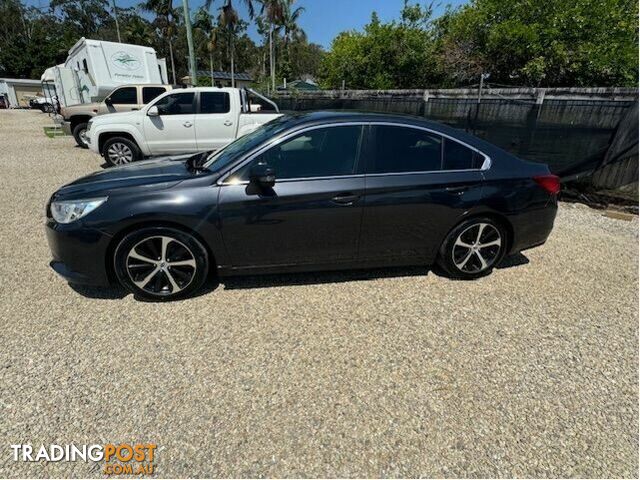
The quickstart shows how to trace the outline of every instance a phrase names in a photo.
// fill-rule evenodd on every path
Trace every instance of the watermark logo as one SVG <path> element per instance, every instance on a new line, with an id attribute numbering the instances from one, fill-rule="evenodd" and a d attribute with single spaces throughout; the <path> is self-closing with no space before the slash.
<path id="1" fill-rule="evenodd" d="M 151 475 L 156 471 L 154 462 L 157 444 L 148 444 L 108 444 L 78 445 L 72 444 L 64 445 L 52 444 L 47 446 L 43 445 L 34 448 L 32 445 L 24 444 L 11 445 L 13 461 L 34 462 L 92 462 L 96 463 L 104 462 L 102 473 L 106 475 Z"/>
<path id="2" fill-rule="evenodd" d="M 141 67 L 141 63 L 139 59 L 132 55 L 123 51 L 119 51 L 114 54 L 111 57 L 112 62 L 118 67 L 126 70 L 131 71 L 137 70 Z"/>

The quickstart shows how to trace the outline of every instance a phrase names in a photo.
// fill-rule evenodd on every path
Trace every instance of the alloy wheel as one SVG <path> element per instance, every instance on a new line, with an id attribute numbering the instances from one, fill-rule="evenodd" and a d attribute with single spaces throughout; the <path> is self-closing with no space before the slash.
<path id="1" fill-rule="evenodd" d="M 488 223 L 478 223 L 470 226 L 461 232 L 454 244 L 452 252 L 452 258 L 455 265 L 461 272 L 475 274 L 486 270 L 493 266 L 500 254 L 502 245 L 502 237 L 499 230 L 495 226 Z"/>
<path id="2" fill-rule="evenodd" d="M 197 268 L 194 254 L 185 244 L 169 236 L 154 236 L 145 238 L 132 247 L 126 258 L 126 269 L 131 280 L 137 287 L 154 296 L 163 296 L 174 295 L 188 287 L 195 277 Z"/>
<path id="3" fill-rule="evenodd" d="M 107 155 L 114 165 L 122 165 L 133 161 L 134 154 L 131 148 L 127 145 L 120 142 L 116 142 L 111 144 L 107 150 Z"/>
<path id="4" fill-rule="evenodd" d="M 82 143 L 86 146 L 88 146 L 88 141 L 87 132 L 86 128 L 81 130 L 80 129 L 79 135 L 78 135 Z"/>

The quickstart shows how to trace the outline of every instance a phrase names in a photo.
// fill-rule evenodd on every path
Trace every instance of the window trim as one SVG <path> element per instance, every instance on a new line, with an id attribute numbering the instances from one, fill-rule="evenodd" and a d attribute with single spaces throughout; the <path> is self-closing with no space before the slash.
<path id="1" fill-rule="evenodd" d="M 416 125 L 388 122 L 371 122 L 369 126 L 386 126 L 410 128 L 425 131 L 432 134 L 438 135 L 444 139 L 448 139 L 462 145 L 479 154 L 485 159 L 480 168 L 462 169 L 449 169 L 397 172 L 366 173 L 369 177 L 392 176 L 405 175 L 428 174 L 454 173 L 469 172 L 477 172 L 489 170 L 492 164 L 492 160 L 488 155 L 477 148 L 447 134 L 429 128 Z M 444 142 L 442 142 L 441 153 L 441 157 L 444 153 Z"/>
<path id="2" fill-rule="evenodd" d="M 342 122 L 312 126 L 289 132 L 269 141 L 237 162 L 222 173 L 216 184 L 222 186 L 248 185 L 250 181 L 232 182 L 227 182 L 228 178 L 236 171 L 240 169 L 259 155 L 285 141 L 293 136 L 315 129 L 344 126 L 360 126 L 364 127 L 385 126 L 412 128 L 434 134 L 458 143 L 483 156 L 484 160 L 480 168 L 467 169 L 437 170 L 403 172 L 369 173 L 320 177 L 308 177 L 284 179 L 277 181 L 282 182 L 352 178 L 430 174 L 470 172 L 480 172 L 490 170 L 492 163 L 491 157 L 477 148 L 442 132 L 422 126 L 403 123 L 376 121 L 360 122 Z M 363 131 L 358 149 L 358 157 L 356 161 L 356 172 L 360 166 L 364 143 L 369 143 L 371 137 L 370 132 Z"/>

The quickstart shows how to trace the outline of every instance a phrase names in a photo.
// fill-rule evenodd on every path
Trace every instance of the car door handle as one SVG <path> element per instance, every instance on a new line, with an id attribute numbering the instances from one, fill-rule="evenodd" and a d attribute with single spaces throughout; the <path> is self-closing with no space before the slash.
<path id="1" fill-rule="evenodd" d="M 136 111 L 140 109 L 138 108 L 132 108 L 132 111 Z"/>
<path id="2" fill-rule="evenodd" d="M 469 187 L 465 186 L 461 186 L 457 187 L 446 187 L 445 190 L 447 193 L 458 194 L 458 195 L 463 193 L 469 189 Z"/>
<path id="3" fill-rule="evenodd" d="M 188 121 L 187 121 L 183 123 L 183 126 L 188 128 L 192 126 L 192 123 Z"/>
<path id="4" fill-rule="evenodd" d="M 355 195 L 350 193 L 345 193 L 347 194 L 341 194 L 336 196 L 332 198 L 332 202 L 342 205 L 350 205 L 357 201 L 360 197 L 359 195 Z"/>
<path id="5" fill-rule="evenodd" d="M 234 123 L 232 121 L 228 120 L 227 119 L 224 123 L 225 126 L 230 126 Z"/>

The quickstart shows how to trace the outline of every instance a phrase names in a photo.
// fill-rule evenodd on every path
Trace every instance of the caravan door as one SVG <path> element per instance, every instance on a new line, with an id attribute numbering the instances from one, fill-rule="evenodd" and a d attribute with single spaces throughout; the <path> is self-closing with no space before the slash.
<path id="1" fill-rule="evenodd" d="M 195 131 L 195 92 L 183 92 L 181 93 L 173 93 L 163 96 L 151 104 L 150 108 L 154 106 L 158 108 L 159 116 L 153 116 L 145 115 L 143 120 L 144 134 L 151 155 L 157 155 L 173 153 L 187 153 L 197 151 Z"/>

